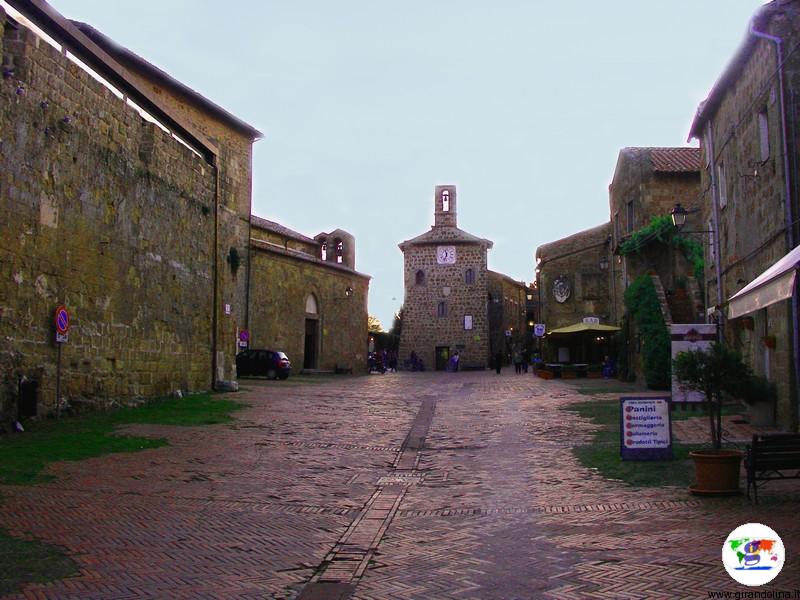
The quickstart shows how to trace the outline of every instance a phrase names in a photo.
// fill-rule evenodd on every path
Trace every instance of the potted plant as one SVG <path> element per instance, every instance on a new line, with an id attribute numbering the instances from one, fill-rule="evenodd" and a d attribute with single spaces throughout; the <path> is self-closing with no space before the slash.
<path id="1" fill-rule="evenodd" d="M 704 404 L 708 415 L 712 449 L 696 451 L 689 453 L 695 463 L 696 476 L 697 482 L 689 489 L 694 494 L 722 495 L 739 493 L 739 472 L 743 453 L 737 450 L 722 449 L 722 423 L 721 412 L 723 393 L 739 398 L 748 387 L 753 376 L 749 366 L 742 361 L 741 354 L 716 341 L 708 350 L 692 350 L 678 353 L 673 362 L 673 368 L 676 379 L 686 384 L 689 388 L 705 394 Z"/>
<path id="2" fill-rule="evenodd" d="M 769 426 L 774 425 L 775 404 L 777 397 L 777 389 L 775 383 L 768 380 L 762 376 L 752 375 L 748 381 L 743 391 L 742 398 L 748 405 L 750 421 L 751 425 L 758 427 Z"/>

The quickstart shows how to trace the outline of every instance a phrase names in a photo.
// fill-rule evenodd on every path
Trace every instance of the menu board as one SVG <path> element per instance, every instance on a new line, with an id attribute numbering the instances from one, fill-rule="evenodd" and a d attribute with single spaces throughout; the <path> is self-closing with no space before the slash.
<path id="1" fill-rule="evenodd" d="M 627 396 L 620 398 L 620 452 L 622 460 L 667 460 L 672 458 L 672 441 L 670 403 L 670 397 L 641 397 Z"/>

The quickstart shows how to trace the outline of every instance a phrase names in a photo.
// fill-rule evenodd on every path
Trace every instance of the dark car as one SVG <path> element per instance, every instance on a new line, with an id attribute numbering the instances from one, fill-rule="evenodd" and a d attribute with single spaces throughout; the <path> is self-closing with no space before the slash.
<path id="1" fill-rule="evenodd" d="M 271 379 L 279 378 L 283 380 L 289 377 L 291 370 L 291 363 L 284 352 L 262 349 L 248 349 L 237 354 L 236 358 L 237 376 L 265 376 Z"/>

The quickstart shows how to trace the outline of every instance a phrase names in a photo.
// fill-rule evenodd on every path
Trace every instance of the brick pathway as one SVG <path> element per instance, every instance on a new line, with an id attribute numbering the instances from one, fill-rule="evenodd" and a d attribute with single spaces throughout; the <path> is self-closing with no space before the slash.
<path id="1" fill-rule="evenodd" d="M 508 373 L 392 374 L 311 382 L 250 382 L 238 397 L 250 403 L 233 424 L 199 428 L 132 426 L 131 432 L 169 437 L 170 447 L 53 466 L 56 482 L 35 487 L 0 487 L 0 525 L 13 533 L 64 546 L 80 566 L 80 576 L 26 588 L 18 598 L 248 598 L 353 599 L 707 598 L 709 591 L 741 591 L 720 564 L 721 542 L 734 527 L 748 521 L 766 522 L 782 536 L 789 557 L 781 574 L 767 588 L 782 591 L 800 590 L 800 490 L 792 484 L 766 486 L 760 507 L 741 499 L 699 499 L 678 488 L 638 489 L 605 479 L 579 465 L 568 448 L 589 441 L 593 426 L 562 407 L 586 399 L 564 383 Z"/>

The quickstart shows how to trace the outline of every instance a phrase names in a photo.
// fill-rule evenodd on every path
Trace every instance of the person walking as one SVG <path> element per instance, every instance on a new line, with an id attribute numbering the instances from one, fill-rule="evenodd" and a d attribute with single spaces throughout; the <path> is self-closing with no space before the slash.
<path id="1" fill-rule="evenodd" d="M 522 357 L 520 351 L 516 350 L 513 355 L 513 361 L 515 369 L 516 374 L 521 374 L 522 370 Z"/>
<path id="2" fill-rule="evenodd" d="M 502 356 L 502 352 L 498 351 L 495 356 L 494 359 L 496 372 L 498 375 L 501 374 L 502 362 L 503 358 Z"/>

